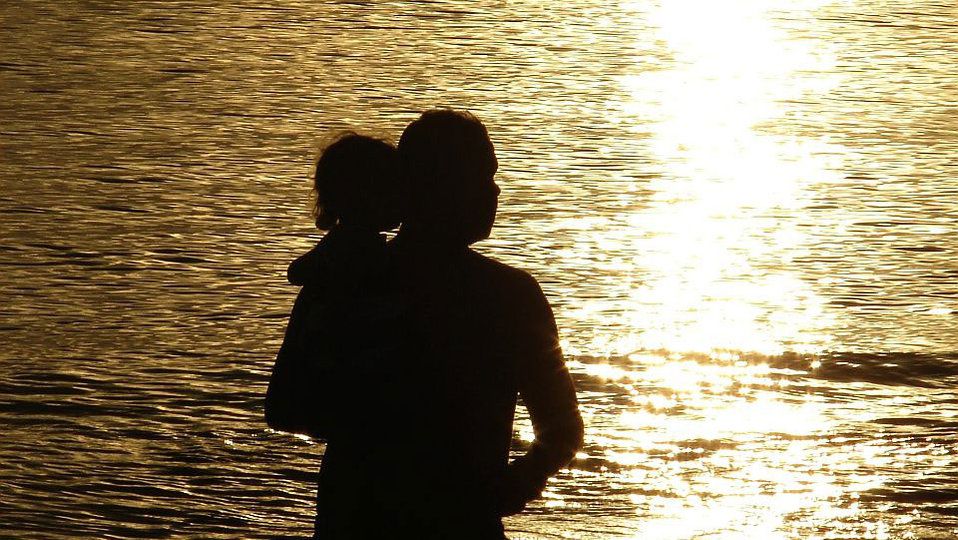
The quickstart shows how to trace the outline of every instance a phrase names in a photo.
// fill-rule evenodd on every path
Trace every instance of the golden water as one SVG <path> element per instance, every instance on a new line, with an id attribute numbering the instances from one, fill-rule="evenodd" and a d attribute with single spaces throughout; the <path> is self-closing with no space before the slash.
<path id="1" fill-rule="evenodd" d="M 309 534 L 321 444 L 264 429 L 261 396 L 295 290 L 283 282 L 285 264 L 316 241 L 307 213 L 309 163 L 316 139 L 343 126 L 375 130 L 394 137 L 424 108 L 441 105 L 471 109 L 487 122 L 500 159 L 501 211 L 493 237 L 476 248 L 535 274 L 554 306 L 587 424 L 586 446 L 572 467 L 551 482 L 543 499 L 506 523 L 512 538 L 874 538 L 952 538 L 958 535 L 958 239 L 958 7 L 947 1 L 703 0 L 530 2 L 464 2 L 238 3 L 33 1 L 0 5 L 0 291 L 0 489 L 0 534 L 16 538 L 259 538 Z M 519 440 L 532 437 L 525 420 L 516 424 Z"/>

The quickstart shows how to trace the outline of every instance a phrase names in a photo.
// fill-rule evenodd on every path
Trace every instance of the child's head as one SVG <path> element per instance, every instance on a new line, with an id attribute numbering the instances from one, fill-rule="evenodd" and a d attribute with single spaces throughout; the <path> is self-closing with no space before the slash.
<path id="1" fill-rule="evenodd" d="M 323 150 L 317 162 L 314 177 L 314 189 L 315 193 L 314 214 L 318 229 L 329 230 L 338 224 L 378 231 L 385 231 L 395 228 L 400 222 L 398 195 L 398 156 L 395 146 L 383 140 L 347 131 L 337 136 Z"/>

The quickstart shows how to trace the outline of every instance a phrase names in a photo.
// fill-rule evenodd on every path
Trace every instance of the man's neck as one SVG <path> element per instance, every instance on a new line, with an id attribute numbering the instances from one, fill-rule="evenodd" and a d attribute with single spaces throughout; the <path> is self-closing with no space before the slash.
<path id="1" fill-rule="evenodd" d="M 428 227 L 424 227 L 414 223 L 403 223 L 394 240 L 397 244 L 410 247 L 409 248 L 436 253 L 446 253 L 459 252 L 467 250 L 469 246 L 464 244 L 460 241 L 454 241 L 448 235 L 440 233 L 433 228 Z"/>

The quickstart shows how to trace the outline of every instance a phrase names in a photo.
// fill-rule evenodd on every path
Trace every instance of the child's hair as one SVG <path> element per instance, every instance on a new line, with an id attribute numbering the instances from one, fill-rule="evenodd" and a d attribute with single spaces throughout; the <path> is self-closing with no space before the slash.
<path id="1" fill-rule="evenodd" d="M 319 229 L 329 230 L 339 223 L 379 231 L 391 230 L 399 225 L 398 174 L 399 168 L 398 155 L 395 146 L 384 140 L 352 132 L 343 132 L 334 136 L 321 152 L 314 171 L 314 185 L 315 199 L 313 209 L 316 225 Z"/>

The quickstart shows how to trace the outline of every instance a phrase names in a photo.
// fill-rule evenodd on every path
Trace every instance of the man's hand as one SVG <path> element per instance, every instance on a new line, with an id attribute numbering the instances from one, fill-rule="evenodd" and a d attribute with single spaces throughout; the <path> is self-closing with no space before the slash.
<path id="1" fill-rule="evenodd" d="M 496 485 L 495 494 L 498 512 L 501 517 L 518 514 L 523 511 L 528 502 L 539 497 L 544 486 L 543 482 L 527 477 L 522 466 L 521 458 L 509 464 L 503 476 Z"/>

